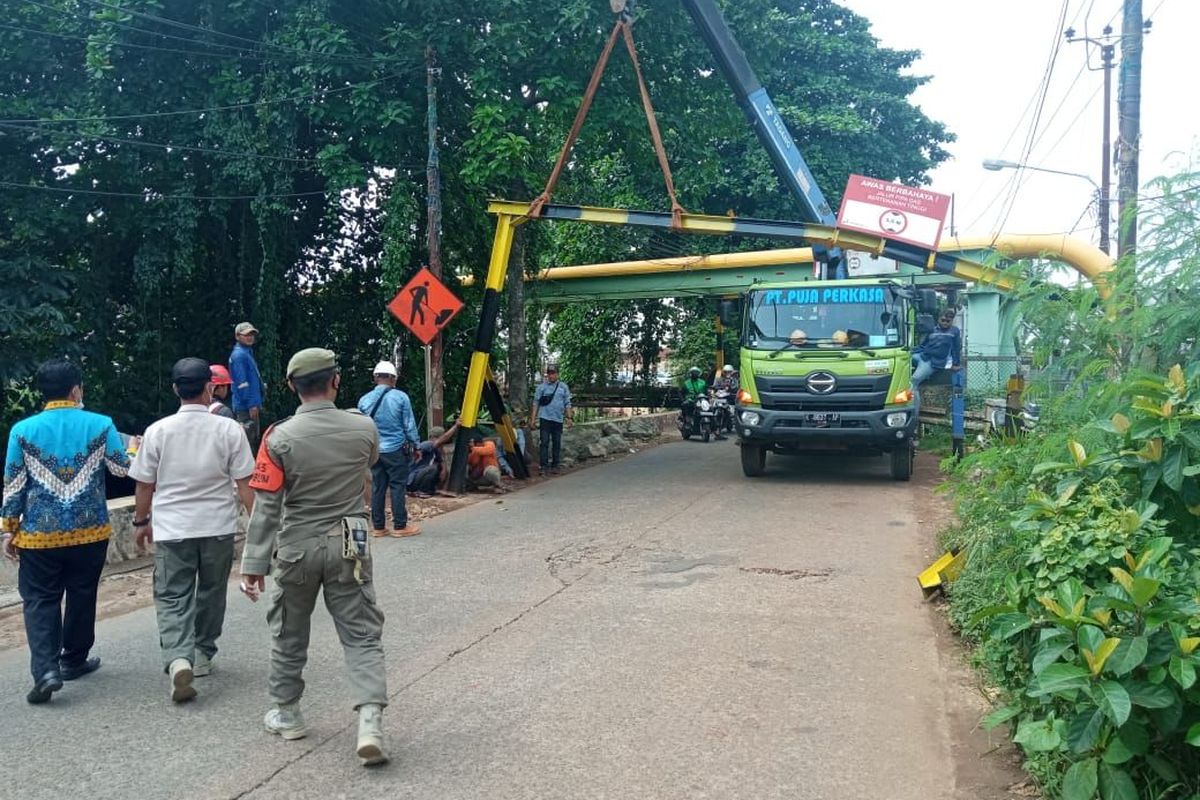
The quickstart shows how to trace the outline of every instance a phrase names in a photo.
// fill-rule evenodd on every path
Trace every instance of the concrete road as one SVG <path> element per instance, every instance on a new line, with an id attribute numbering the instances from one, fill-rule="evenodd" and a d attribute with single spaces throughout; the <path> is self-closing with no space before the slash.
<path id="1" fill-rule="evenodd" d="M 104 669 L 66 688 L 46 707 L 27 706 L 27 651 L 0 653 L 0 741 L 5 742 L 0 798 L 210 798 L 886 798 L 890 800 L 1003 797 L 1014 773 L 978 758 L 987 746 L 971 733 L 980 707 L 936 614 L 923 604 L 913 576 L 927 560 L 933 533 L 919 524 L 928 490 L 890 481 L 883 461 L 845 460 L 812 465 L 774 457 L 764 479 L 743 479 L 733 445 L 678 442 L 429 520 L 421 537 L 376 543 L 378 596 L 386 613 L 390 706 L 384 716 L 393 764 L 363 770 L 352 755 L 354 722 L 343 680 L 341 651 L 323 608 L 316 613 L 304 708 L 311 735 L 286 743 L 261 731 L 268 638 L 262 605 L 252 605 L 233 589 L 217 672 L 196 682 L 201 696 L 191 705 L 171 706 L 160 667 L 152 608 L 99 623 L 97 653 Z"/>

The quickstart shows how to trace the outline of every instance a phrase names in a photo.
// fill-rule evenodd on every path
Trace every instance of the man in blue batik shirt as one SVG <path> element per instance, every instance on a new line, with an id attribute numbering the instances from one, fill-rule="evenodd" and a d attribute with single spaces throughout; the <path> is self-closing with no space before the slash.
<path id="1" fill-rule="evenodd" d="M 0 523 L 4 556 L 19 563 L 18 586 L 23 608 L 34 686 L 26 696 L 30 704 L 46 703 L 67 682 L 99 669 L 101 659 L 89 656 L 95 637 L 95 616 L 98 587 L 111 533 L 105 490 L 105 470 L 125 477 L 131 464 L 111 418 L 83 410 L 82 373 L 77 365 L 62 359 L 41 364 L 35 381 L 46 403 L 43 411 L 16 424 L 10 431 L 6 455 Z"/>
<path id="2" fill-rule="evenodd" d="M 243 425 L 252 448 L 256 448 L 260 435 L 260 415 L 263 402 L 263 383 L 252 349 L 256 342 L 258 331 L 251 322 L 241 322 L 235 328 L 236 343 L 229 357 L 229 370 L 233 381 L 231 395 L 233 410 L 237 421 Z"/>
<path id="3" fill-rule="evenodd" d="M 399 376 L 392 362 L 380 361 L 374 369 L 375 387 L 359 399 L 357 409 L 375 421 L 380 436 L 380 453 L 378 461 L 372 466 L 372 487 L 371 508 L 374 537 L 389 536 L 386 526 L 386 502 L 389 491 L 391 495 L 394 528 L 390 535 L 401 537 L 418 535 L 421 529 L 408 523 L 406 504 L 407 481 L 417 447 L 421 443 L 408 394 L 395 387 Z"/>

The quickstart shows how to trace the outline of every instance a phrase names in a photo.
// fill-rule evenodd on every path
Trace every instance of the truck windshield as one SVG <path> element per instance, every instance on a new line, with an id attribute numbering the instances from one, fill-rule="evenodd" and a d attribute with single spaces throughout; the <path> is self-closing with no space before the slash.
<path id="1" fill-rule="evenodd" d="M 745 340 L 750 347 L 783 345 L 801 348 L 871 348 L 899 346 L 903 344 L 903 309 L 884 286 L 847 287 L 816 286 L 790 289 L 763 289 L 750 292 L 746 321 Z"/>

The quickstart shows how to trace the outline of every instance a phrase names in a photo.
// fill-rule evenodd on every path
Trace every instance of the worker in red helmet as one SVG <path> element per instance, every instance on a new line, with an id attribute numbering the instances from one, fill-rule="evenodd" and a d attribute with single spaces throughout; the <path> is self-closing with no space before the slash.
<path id="1" fill-rule="evenodd" d="M 232 378 L 226 367 L 214 364 L 210 365 L 211 381 L 213 388 L 212 401 L 208 409 L 210 413 L 236 420 L 236 416 L 228 404 L 232 383 Z"/>

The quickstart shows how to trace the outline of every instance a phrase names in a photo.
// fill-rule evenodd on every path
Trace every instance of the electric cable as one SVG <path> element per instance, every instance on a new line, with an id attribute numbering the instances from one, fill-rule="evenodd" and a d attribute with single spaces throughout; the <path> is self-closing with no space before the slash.
<path id="1" fill-rule="evenodd" d="M 305 164 L 322 164 L 320 159 L 304 157 L 278 156 L 251 152 L 227 150 L 219 148 L 190 145 L 184 145 L 140 140 L 73 130 L 52 129 L 0 122 L 0 128 L 50 136 L 74 136 L 82 139 L 95 140 L 159 149 L 169 151 L 176 150 L 211 154 L 231 158 L 243 158 Z M 395 169 L 407 168 L 416 170 L 417 165 L 364 164 L 360 162 L 354 161 L 356 165 L 366 168 Z"/>
<path id="2" fill-rule="evenodd" d="M 406 74 L 408 70 L 390 73 L 377 78 L 294 96 L 270 98 L 263 100 L 194 109 L 179 109 L 162 111 L 89 117 L 42 118 L 20 118 L 0 119 L 0 123 L 25 124 L 47 124 L 101 122 L 121 120 L 154 118 L 172 116 L 192 115 L 257 107 L 308 100 L 314 100 L 321 97 L 373 86 Z"/>
<path id="3" fill-rule="evenodd" d="M 331 54 L 273 44 L 208 28 L 161 16 L 98 0 L 81 0 L 88 4 L 183 30 L 205 34 L 210 36 L 221 37 L 252 45 L 256 48 L 264 47 L 280 51 L 304 55 L 310 57 L 331 57 Z M 348 56 L 333 55 L 334 58 L 373 62 L 374 59 L 357 56 Z"/>
<path id="4" fill-rule="evenodd" d="M 1040 122 L 1046 99 L 1049 93 L 1050 83 L 1063 39 L 1062 32 L 1068 6 L 1068 0 L 1063 0 L 1058 23 L 1055 30 L 1054 41 L 1048 61 L 1042 85 L 1040 98 L 1026 138 L 1019 164 L 1027 163 Z M 997 235 L 1003 230 L 1024 181 L 1024 168 L 1018 167 L 1016 171 L 1016 179 L 1013 183 L 995 228 Z"/>
<path id="5" fill-rule="evenodd" d="M 268 193 L 248 195 L 193 195 L 161 194 L 153 192 L 123 192 L 23 184 L 17 182 L 0 180 L 0 186 L 20 190 L 28 190 L 67 194 L 139 199 L 149 202 L 162 200 L 181 201 L 232 201 L 266 199 L 310 197 L 330 194 L 330 190 L 318 190 L 302 192 L 280 193 Z"/>

